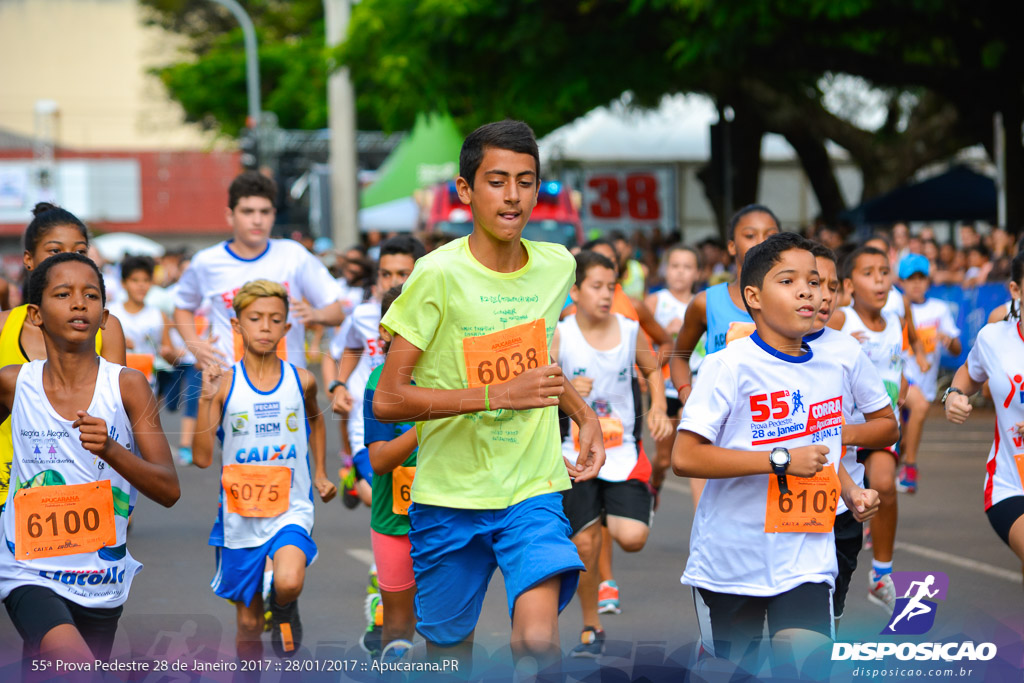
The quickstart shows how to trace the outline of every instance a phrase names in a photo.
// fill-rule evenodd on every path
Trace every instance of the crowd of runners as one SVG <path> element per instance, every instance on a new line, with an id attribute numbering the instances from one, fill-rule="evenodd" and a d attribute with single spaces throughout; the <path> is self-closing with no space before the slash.
<path id="1" fill-rule="evenodd" d="M 639 553 L 647 542 L 666 476 L 687 477 L 696 507 L 678 604 L 694 604 L 701 637 L 699 659 L 724 659 L 754 672 L 766 628 L 776 673 L 795 672 L 835 639 L 847 601 L 864 595 L 891 614 L 898 596 L 892 580 L 900 494 L 918 490 L 918 448 L 930 405 L 940 399 L 950 422 L 966 421 L 974 393 L 988 392 L 996 410 L 996 436 L 985 467 L 978 466 L 986 513 L 996 533 L 1024 563 L 1024 467 L 1024 390 L 1020 312 L 1024 254 L 996 230 L 997 260 L 975 235 L 964 262 L 901 227 L 858 244 L 823 226 L 809 236 L 784 231 L 769 206 L 744 206 L 729 220 L 726 245 L 646 242 L 642 250 L 618 233 L 574 247 L 521 239 L 542 179 L 537 144 L 528 125 L 508 120 L 480 127 L 463 142 L 456 190 L 473 215 L 473 233 L 451 241 L 396 235 L 329 261 L 294 240 L 271 238 L 278 188 L 258 171 L 238 175 L 228 190 L 227 217 L 233 237 L 190 256 L 177 251 L 159 260 L 130 256 L 114 267 L 91 254 L 88 227 L 66 209 L 40 203 L 24 233 L 22 304 L 0 313 L 0 524 L 0 595 L 30 657 L 78 661 L 107 659 L 138 563 L 126 547 L 138 493 L 169 507 L 179 499 L 178 467 L 215 467 L 221 485 L 211 532 L 212 592 L 235 606 L 237 657 L 260 659 L 265 630 L 277 657 L 294 657 L 304 640 L 299 597 L 318 550 L 312 535 L 318 500 L 370 507 L 368 535 L 376 564 L 369 573 L 362 647 L 374 660 L 399 661 L 415 657 L 416 633 L 426 642 L 425 659 L 468 659 L 488 584 L 496 568 L 505 579 L 513 656 L 546 671 L 568 656 L 600 658 L 607 638 L 602 616 L 621 612 L 613 549 Z M 991 317 L 941 397 L 938 378 L 941 354 L 959 355 L 961 333 L 947 303 L 927 295 L 931 284 L 1001 279 L 1009 282 L 1008 302 Z M 562 647 L 557 620 L 577 597 L 580 642 Z M 161 428 L 160 407 L 182 410 L 182 427 L 174 445 Z M 340 425 L 341 458 L 326 452 L 326 429 Z M 855 581 L 859 552 L 869 543 L 872 561 Z"/>

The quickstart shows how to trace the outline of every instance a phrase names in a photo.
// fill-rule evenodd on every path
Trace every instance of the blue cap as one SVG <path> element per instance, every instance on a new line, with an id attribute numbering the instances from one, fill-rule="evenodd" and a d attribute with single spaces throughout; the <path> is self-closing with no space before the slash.
<path id="1" fill-rule="evenodd" d="M 917 273 L 922 274 L 927 277 L 930 275 L 930 265 L 928 260 L 924 255 L 911 253 L 903 257 L 899 264 L 898 274 L 900 279 L 906 279 Z"/>
<path id="2" fill-rule="evenodd" d="M 321 254 L 331 250 L 334 248 L 333 242 L 330 237 L 322 236 L 314 240 L 313 249 L 314 253 Z"/>

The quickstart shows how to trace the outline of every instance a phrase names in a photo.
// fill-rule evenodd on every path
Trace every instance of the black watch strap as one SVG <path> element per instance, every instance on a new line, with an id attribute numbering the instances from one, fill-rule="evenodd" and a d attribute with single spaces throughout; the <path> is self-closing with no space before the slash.
<path id="1" fill-rule="evenodd" d="M 345 383 L 339 380 L 333 380 L 329 385 L 327 390 L 330 395 L 340 386 L 348 388 Z"/>
<path id="2" fill-rule="evenodd" d="M 785 471 L 778 471 L 782 468 L 776 468 L 776 475 L 778 479 L 778 483 L 780 494 L 790 494 L 791 492 L 788 486 L 787 481 L 787 477 Z"/>

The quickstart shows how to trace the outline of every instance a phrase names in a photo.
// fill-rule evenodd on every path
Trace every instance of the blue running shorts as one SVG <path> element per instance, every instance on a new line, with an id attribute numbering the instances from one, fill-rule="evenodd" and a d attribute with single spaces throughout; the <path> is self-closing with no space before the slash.
<path id="1" fill-rule="evenodd" d="M 215 546 L 216 562 L 216 573 L 210 584 L 217 596 L 249 606 L 254 596 L 262 591 L 266 557 L 272 559 L 279 549 L 286 546 L 296 546 L 306 555 L 306 567 L 315 561 L 318 551 L 315 543 L 307 531 L 300 526 L 292 524 L 284 527 L 271 539 L 262 545 L 251 548 L 232 549 L 224 547 Z"/>
<path id="2" fill-rule="evenodd" d="M 472 510 L 413 504 L 409 512 L 413 567 L 417 586 L 415 601 L 418 631 L 427 640 L 440 646 L 451 646 L 462 641 L 472 633 L 478 620 L 488 584 L 496 568 L 500 568 L 505 581 L 510 619 L 513 615 L 515 602 L 521 594 L 555 576 L 561 576 L 559 612 L 568 605 L 576 591 L 580 571 L 585 568 L 570 537 L 571 529 L 563 510 L 560 493 L 538 495 L 502 510 Z"/>

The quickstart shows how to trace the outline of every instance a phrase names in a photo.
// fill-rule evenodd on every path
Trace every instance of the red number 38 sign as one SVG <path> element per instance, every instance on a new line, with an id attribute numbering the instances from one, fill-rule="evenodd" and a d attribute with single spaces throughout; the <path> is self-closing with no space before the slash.
<path id="1" fill-rule="evenodd" d="M 641 225 L 648 226 L 657 225 L 671 230 L 675 222 L 675 184 L 673 168 L 652 166 L 645 168 L 619 169 L 585 169 L 581 185 L 583 189 L 583 219 L 585 224 L 613 228 L 629 229 Z"/>

